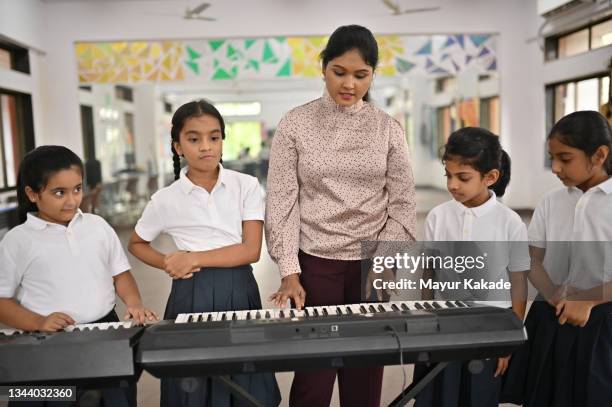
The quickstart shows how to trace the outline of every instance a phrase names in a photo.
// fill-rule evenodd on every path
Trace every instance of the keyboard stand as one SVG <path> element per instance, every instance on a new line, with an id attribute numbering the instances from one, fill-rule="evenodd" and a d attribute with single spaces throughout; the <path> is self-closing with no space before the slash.
<path id="1" fill-rule="evenodd" d="M 265 407 L 261 402 L 254 397 L 245 389 L 241 386 L 235 382 L 227 374 L 222 376 L 213 376 L 213 379 L 217 380 L 226 386 L 231 393 L 238 398 L 247 405 L 254 407 Z"/>
<path id="2" fill-rule="evenodd" d="M 430 365 L 426 374 L 416 382 L 414 381 L 395 398 L 389 405 L 389 407 L 403 407 L 411 400 L 415 398 L 425 386 L 431 382 L 439 372 L 443 370 L 448 364 L 448 362 L 438 362 Z"/>

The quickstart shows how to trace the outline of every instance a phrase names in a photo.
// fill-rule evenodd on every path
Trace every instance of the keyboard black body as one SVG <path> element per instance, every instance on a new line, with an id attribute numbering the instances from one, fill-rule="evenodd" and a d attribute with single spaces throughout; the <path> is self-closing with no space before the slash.
<path id="1" fill-rule="evenodd" d="M 114 387 L 138 380 L 141 370 L 134 362 L 135 347 L 144 329 L 140 327 L 114 329 L 48 333 L 26 333 L 7 335 L 0 334 L 0 385 L 19 384 L 38 385 L 36 384 L 76 385 L 82 388 Z"/>
<path id="2" fill-rule="evenodd" d="M 399 347 L 391 326 L 395 331 L 401 342 L 404 363 L 479 359 L 507 355 L 526 341 L 526 335 L 522 323 L 511 310 L 476 305 L 468 308 L 386 312 L 363 315 L 333 316 L 286 319 L 221 321 L 201 323 L 178 323 L 164 321 L 147 328 L 140 341 L 137 351 L 136 362 L 155 377 L 181 377 L 273 371 L 286 371 L 376 365 L 400 364 Z"/>

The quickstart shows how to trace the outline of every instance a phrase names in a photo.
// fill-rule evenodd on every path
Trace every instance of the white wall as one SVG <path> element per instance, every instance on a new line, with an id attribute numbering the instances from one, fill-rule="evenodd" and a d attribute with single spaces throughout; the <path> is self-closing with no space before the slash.
<path id="1" fill-rule="evenodd" d="M 541 21 L 536 14 L 536 2 L 532 0 L 439 0 L 442 10 L 431 13 L 391 17 L 380 0 L 339 0 L 332 2 L 325 0 L 293 1 L 281 0 L 258 0 L 256 4 L 248 0 L 215 0 L 207 13 L 218 18 L 218 22 L 186 21 L 182 19 L 145 14 L 152 11 L 181 13 L 183 6 L 172 2 L 142 1 L 103 2 L 99 1 L 45 3 L 45 33 L 43 46 L 47 53 L 44 58 L 42 136 L 45 143 L 62 143 L 78 151 L 82 149 L 78 109 L 77 79 L 73 42 L 78 41 L 236 37 L 248 37 L 282 35 L 318 35 L 331 33 L 338 25 L 353 23 L 366 25 L 376 33 L 500 33 L 499 61 L 501 108 L 501 135 L 515 165 L 513 179 L 505 202 L 515 207 L 533 207 L 541 197 L 543 191 L 559 186 L 543 167 L 544 107 L 544 84 L 552 75 L 553 67 L 544 67 L 542 54 L 535 42 L 527 43 L 527 38 L 535 36 Z M 577 70 L 588 70 L 583 59 L 575 63 Z"/>

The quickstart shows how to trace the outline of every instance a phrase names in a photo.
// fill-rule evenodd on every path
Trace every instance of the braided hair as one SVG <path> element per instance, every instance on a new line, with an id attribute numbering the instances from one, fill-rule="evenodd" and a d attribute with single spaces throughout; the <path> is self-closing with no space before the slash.
<path id="1" fill-rule="evenodd" d="M 195 101 L 189 102 L 179 107 L 174 114 L 171 121 L 172 125 L 171 130 L 171 149 L 173 156 L 173 167 L 175 178 L 175 180 L 179 179 L 181 168 L 181 159 L 175 148 L 175 143 L 180 143 L 180 133 L 182 130 L 187 119 L 204 115 L 209 115 L 217 119 L 219 123 L 223 141 L 225 138 L 225 123 L 219 111 L 210 103 L 202 99 Z"/>

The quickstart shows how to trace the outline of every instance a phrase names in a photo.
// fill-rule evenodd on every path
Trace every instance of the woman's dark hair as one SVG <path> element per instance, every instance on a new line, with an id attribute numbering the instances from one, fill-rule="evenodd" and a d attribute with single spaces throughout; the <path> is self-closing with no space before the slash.
<path id="1" fill-rule="evenodd" d="M 182 130 L 187 119 L 195 117 L 199 117 L 204 115 L 208 115 L 212 116 L 218 120 L 223 140 L 225 139 L 225 123 L 219 111 L 210 103 L 204 100 L 197 100 L 184 104 L 177 109 L 173 116 L 171 121 L 172 125 L 171 132 L 171 150 L 173 154 L 173 159 L 175 180 L 179 179 L 181 167 L 180 158 L 174 147 L 174 142 L 180 142 L 180 133 Z"/>
<path id="2" fill-rule="evenodd" d="M 471 166 L 483 175 L 492 170 L 497 169 L 500 175 L 496 183 L 490 186 L 497 196 L 503 196 L 510 181 L 511 169 L 511 163 L 509 155 L 502 149 L 499 141 L 499 137 L 486 129 L 474 127 L 465 127 L 454 132 L 450 135 L 444 148 L 442 160 L 447 161 L 457 158 L 463 163 Z"/>
<path id="3" fill-rule="evenodd" d="M 370 66 L 375 70 L 378 62 L 378 46 L 375 38 L 369 29 L 358 25 L 346 25 L 338 28 L 333 32 L 329 39 L 325 48 L 320 55 L 322 61 L 323 71 L 331 60 L 342 55 L 348 51 L 355 49 L 360 53 L 366 64 Z M 364 102 L 369 100 L 369 91 L 363 97 Z"/>
<path id="4" fill-rule="evenodd" d="M 590 158 L 600 146 L 608 146 L 609 150 L 606 162 L 604 164 L 604 168 L 608 174 L 612 174 L 612 134 L 610 125 L 606 118 L 598 112 L 594 111 L 578 111 L 567 115 L 559 120 L 553 127 L 548 135 L 547 139 L 556 139 L 566 145 L 583 151 Z"/>
<path id="5" fill-rule="evenodd" d="M 26 221 L 28 212 L 34 212 L 38 211 L 36 204 L 30 201 L 25 191 L 25 187 L 29 187 L 36 193 L 40 193 L 46 186 L 51 176 L 62 170 L 70 169 L 75 165 L 83 175 L 83 164 L 80 158 L 72 151 L 64 146 L 50 145 L 47 145 L 38 147 L 26 154 L 20 164 L 17 180 L 18 213 L 20 224 Z"/>

